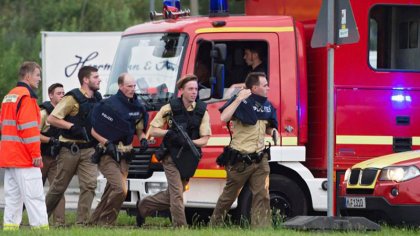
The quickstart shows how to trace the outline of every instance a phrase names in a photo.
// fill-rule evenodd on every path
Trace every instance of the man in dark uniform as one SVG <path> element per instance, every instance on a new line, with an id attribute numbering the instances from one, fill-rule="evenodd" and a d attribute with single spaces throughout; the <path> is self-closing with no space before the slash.
<path id="1" fill-rule="evenodd" d="M 222 194 L 219 198 L 211 218 L 210 225 L 221 225 L 232 204 L 238 196 L 245 183 L 248 182 L 252 193 L 251 220 L 252 227 L 269 227 L 271 224 L 271 218 L 269 194 L 269 174 L 270 170 L 268 162 L 268 155 L 269 149 L 265 150 L 264 141 L 266 134 L 272 135 L 277 126 L 277 121 L 276 110 L 267 99 L 267 95 L 269 88 L 265 74 L 260 72 L 252 72 L 247 77 L 245 83 L 247 89 L 242 90 L 228 101 L 222 108 L 221 120 L 225 122 L 232 120 L 234 129 L 229 151 L 230 160 L 224 163 L 227 174 L 227 182 Z"/>
<path id="2" fill-rule="evenodd" d="M 245 48 L 244 53 L 244 59 L 246 63 L 250 68 L 248 73 L 255 72 L 261 72 L 266 74 L 267 76 L 267 67 L 265 63 L 262 59 L 263 54 L 263 50 L 260 45 L 257 45 L 253 46 L 249 46 Z"/>
<path id="3" fill-rule="evenodd" d="M 151 196 L 144 198 L 138 205 L 139 214 L 141 218 L 152 215 L 155 211 L 161 211 L 169 209 L 171 213 L 173 226 L 178 227 L 187 226 L 183 198 L 183 193 L 187 184 L 189 179 L 184 177 L 179 160 L 187 157 L 181 155 L 176 161 L 176 157 L 171 154 L 174 148 L 179 150 L 185 145 L 185 141 L 174 128 L 174 120 L 182 126 L 196 147 L 201 147 L 206 145 L 211 134 L 209 116 L 206 110 L 206 104 L 196 99 L 198 92 L 198 78 L 194 75 L 186 75 L 177 82 L 177 87 L 181 93 L 181 97 L 172 99 L 169 104 L 162 107 L 150 124 L 150 135 L 154 137 L 163 137 L 163 143 L 170 149 L 170 153 L 166 154 L 162 157 L 162 163 L 168 183 L 168 189 Z M 168 123 L 171 127 L 164 129 Z"/>
<path id="4" fill-rule="evenodd" d="M 230 88 L 235 88 L 240 89 L 245 88 L 244 77 L 245 79 L 247 75 L 252 72 L 258 72 L 265 73 L 266 76 L 267 74 L 267 66 L 263 59 L 264 53 L 263 47 L 261 45 L 257 44 L 247 44 L 244 50 L 244 54 L 243 58 L 248 67 L 245 73 L 241 73 L 237 76 L 233 77 L 233 81 L 231 81 L 232 86 L 231 84 Z"/>
<path id="5" fill-rule="evenodd" d="M 48 94 L 51 101 L 46 101 L 40 105 L 41 111 L 41 120 L 40 127 L 41 133 L 40 137 L 41 141 L 41 148 L 42 160 L 44 165 L 41 169 L 43 183 L 45 184 L 47 178 L 50 186 L 57 175 L 57 162 L 56 157 L 57 157 L 60 145 L 58 140 L 60 132 L 60 130 L 46 122 L 47 118 L 51 113 L 54 108 L 63 97 L 64 95 L 64 89 L 62 84 L 58 83 L 54 83 L 48 87 Z M 58 226 L 65 225 L 65 201 L 64 196 L 59 203 L 54 212 L 54 223 Z"/>
<path id="6" fill-rule="evenodd" d="M 70 91 L 65 96 L 57 105 L 47 120 L 51 125 L 62 129 L 59 139 L 62 147 L 57 158 L 58 164 L 58 174 L 51 185 L 46 197 L 47 210 L 49 217 L 58 204 L 69 184 L 73 176 L 77 173 L 79 180 L 80 194 L 78 204 L 76 224 L 86 224 L 89 218 L 92 202 L 95 195 L 97 172 L 97 165 L 92 163 L 90 159 L 94 152 L 94 148 L 95 143 L 91 134 L 91 129 L 90 114 L 94 105 L 102 99 L 101 95 L 98 91 L 101 80 L 99 76 L 98 71 L 95 67 L 85 66 L 78 71 L 78 76 L 81 88 L 77 88 Z"/>
<path id="7" fill-rule="evenodd" d="M 107 99 L 101 101 L 94 109 L 92 115 L 92 135 L 99 143 L 94 156 L 100 158 L 91 161 L 98 163 L 98 168 L 107 180 L 106 186 L 100 202 L 91 217 L 90 223 L 98 225 L 114 225 L 117 219 L 118 214 L 125 199 L 127 194 L 126 182 L 128 174 L 128 164 L 132 159 L 134 155 L 134 151 L 132 146 L 133 136 L 137 134 L 141 144 L 143 151 L 147 148 L 147 142 L 144 131 L 147 124 L 148 115 L 144 107 L 137 98 L 135 93 L 136 83 L 134 78 L 126 72 L 119 76 L 118 81 L 119 90 L 116 94 Z"/>

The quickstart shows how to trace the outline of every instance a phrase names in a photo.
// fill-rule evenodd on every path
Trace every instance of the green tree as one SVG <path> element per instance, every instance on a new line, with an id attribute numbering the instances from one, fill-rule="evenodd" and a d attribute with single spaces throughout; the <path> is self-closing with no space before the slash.
<path id="1" fill-rule="evenodd" d="M 41 50 L 41 42 L 40 31 L 86 31 L 90 32 L 99 31 L 122 31 L 129 26 L 141 23 L 149 20 L 149 1 L 145 0 L 31 0 L 0 0 L 0 98 L 3 98 L 6 93 L 16 84 L 18 67 L 24 60 L 32 60 L 41 64 L 40 52 Z M 243 11 L 243 1 L 234 1 L 230 0 L 230 12 L 233 14 L 241 14 Z M 202 15 L 208 15 L 209 0 L 199 0 L 199 13 Z M 162 0 L 155 0 L 155 9 L 160 12 L 162 7 Z M 189 8 L 190 0 L 181 0 L 182 8 Z M 37 93 L 41 94 L 40 89 Z"/>

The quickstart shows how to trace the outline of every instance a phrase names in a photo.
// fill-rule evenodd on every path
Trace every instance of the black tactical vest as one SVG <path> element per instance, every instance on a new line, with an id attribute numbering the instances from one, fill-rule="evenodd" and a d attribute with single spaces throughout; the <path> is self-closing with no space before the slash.
<path id="1" fill-rule="evenodd" d="M 193 111 L 187 111 L 184 106 L 181 98 L 170 99 L 170 104 L 173 118 L 179 125 L 183 127 L 189 136 L 192 140 L 200 138 L 199 131 L 200 125 L 203 117 L 206 111 L 207 104 L 199 100 L 197 100 L 195 108 Z"/>
<path id="2" fill-rule="evenodd" d="M 88 98 L 80 91 L 81 90 L 77 88 L 68 92 L 65 96 L 72 96 L 76 100 L 79 105 L 79 112 L 74 116 L 68 115 L 63 119 L 71 123 L 76 124 L 86 129 L 86 132 L 90 140 L 94 140 L 91 134 L 91 129 L 92 127 L 90 114 L 92 110 L 94 105 L 101 100 L 102 100 L 102 96 L 99 92 L 95 91 L 92 98 Z M 62 136 L 69 139 L 78 140 L 85 140 L 85 137 L 76 137 L 71 134 L 69 130 L 62 130 Z"/>

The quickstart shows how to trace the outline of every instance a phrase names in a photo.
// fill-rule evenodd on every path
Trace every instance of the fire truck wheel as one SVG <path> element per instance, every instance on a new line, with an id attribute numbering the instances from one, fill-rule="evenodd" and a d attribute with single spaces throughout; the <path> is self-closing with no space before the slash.
<path id="1" fill-rule="evenodd" d="M 270 203 L 273 215 L 273 220 L 274 224 L 281 223 L 285 219 L 299 215 L 307 215 L 308 211 L 308 203 L 303 191 L 296 182 L 291 179 L 287 177 L 282 175 L 272 174 L 270 177 Z"/>
<path id="2" fill-rule="evenodd" d="M 207 224 L 209 220 L 213 210 L 213 209 L 192 208 L 185 208 L 186 219 L 188 224 L 194 226 L 199 226 Z"/>
<path id="3" fill-rule="evenodd" d="M 307 215 L 308 209 L 308 205 L 307 200 L 302 190 L 294 180 L 282 175 L 272 174 L 270 177 L 270 203 L 273 215 L 273 221 L 274 225 L 278 225 L 286 219 L 292 217 L 299 215 Z M 232 213 L 233 219 L 236 224 L 246 225 L 250 223 L 250 212 L 252 201 L 252 194 L 247 183 L 245 185 L 238 198 L 238 206 Z"/>

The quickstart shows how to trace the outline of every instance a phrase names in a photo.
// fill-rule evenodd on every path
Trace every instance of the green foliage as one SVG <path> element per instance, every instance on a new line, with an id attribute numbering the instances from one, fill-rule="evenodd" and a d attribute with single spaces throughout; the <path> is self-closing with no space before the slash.
<path id="1" fill-rule="evenodd" d="M 32 60 L 41 64 L 40 52 L 41 50 L 41 42 L 40 31 L 78 31 L 82 32 L 109 31 L 122 31 L 129 26 L 148 21 L 150 5 L 148 0 L 37 0 L 0 0 L 0 99 L 16 84 L 18 67 L 23 61 Z M 243 7 L 244 1 L 230 1 L 230 10 L 234 14 L 243 12 Z M 198 0 L 199 10 L 199 14 L 206 15 L 208 11 L 209 0 Z M 162 0 L 154 0 L 155 4 L 155 9 L 160 13 Z M 190 0 L 181 0 L 182 8 L 189 8 L 190 4 Z M 42 91 L 38 91 L 39 96 Z"/>

